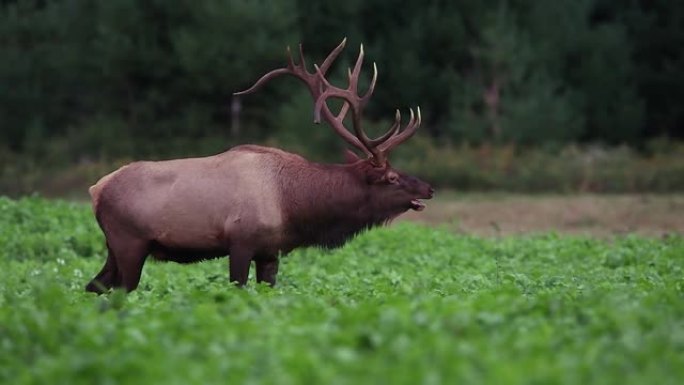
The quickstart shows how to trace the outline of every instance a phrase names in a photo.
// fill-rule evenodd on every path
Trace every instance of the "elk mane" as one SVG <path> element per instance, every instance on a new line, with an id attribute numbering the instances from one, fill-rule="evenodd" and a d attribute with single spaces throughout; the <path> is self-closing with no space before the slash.
<path id="1" fill-rule="evenodd" d="M 400 214 L 372 199 L 368 184 L 365 181 L 365 168 L 372 167 L 366 162 L 344 165 L 330 165 L 307 162 L 301 164 L 292 163 L 284 164 L 278 176 L 283 195 L 288 203 L 283 209 L 290 233 L 302 244 L 333 248 L 339 247 L 358 233 L 373 227 L 385 224 Z M 305 185 L 294 181 L 309 180 L 311 183 Z"/>

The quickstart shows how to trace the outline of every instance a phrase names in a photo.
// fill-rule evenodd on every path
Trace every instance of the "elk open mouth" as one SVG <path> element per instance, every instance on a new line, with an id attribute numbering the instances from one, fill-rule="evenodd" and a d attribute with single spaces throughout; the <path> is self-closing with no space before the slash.
<path id="1" fill-rule="evenodd" d="M 410 203 L 410 208 L 416 211 L 421 211 L 426 207 L 424 203 L 420 200 L 418 199 L 412 199 Z"/>

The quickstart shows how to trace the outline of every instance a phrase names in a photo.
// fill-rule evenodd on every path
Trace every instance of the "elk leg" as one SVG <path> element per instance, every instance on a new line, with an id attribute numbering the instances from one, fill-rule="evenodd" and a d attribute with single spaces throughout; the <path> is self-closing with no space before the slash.
<path id="1" fill-rule="evenodd" d="M 258 283 L 265 282 L 269 284 L 272 288 L 276 283 L 276 276 L 278 271 L 279 261 L 276 257 L 275 259 L 256 260 L 256 278 Z"/>
<path id="2" fill-rule="evenodd" d="M 109 250 L 107 259 L 102 269 L 86 286 L 85 291 L 102 294 L 112 288 L 117 283 L 118 271 L 112 252 Z"/>
<path id="3" fill-rule="evenodd" d="M 110 245 L 118 271 L 113 276 L 113 286 L 122 287 L 128 292 L 135 290 L 138 286 L 142 271 L 143 265 L 149 252 L 149 245 L 147 241 L 128 237 L 118 237 L 108 242 Z"/>
<path id="4" fill-rule="evenodd" d="M 244 286 L 247 282 L 250 266 L 254 253 L 248 250 L 244 250 L 238 247 L 236 247 L 231 250 L 229 257 L 229 270 L 230 282 L 238 285 L 239 286 Z"/>

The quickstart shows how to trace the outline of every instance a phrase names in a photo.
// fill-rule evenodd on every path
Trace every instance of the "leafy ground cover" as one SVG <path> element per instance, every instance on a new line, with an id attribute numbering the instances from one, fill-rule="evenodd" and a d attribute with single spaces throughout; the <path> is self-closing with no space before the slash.
<path id="1" fill-rule="evenodd" d="M 455 383 L 538 384 L 677 384 L 684 375 L 684 238 L 675 235 L 659 239 L 623 236 L 608 240 L 553 235 L 480 238 L 408 223 L 368 232 L 335 251 L 302 249 L 283 259 L 278 286 L 273 289 L 251 283 L 245 290 L 228 286 L 226 258 L 189 266 L 147 262 L 139 290 L 128 295 L 118 292 L 100 297 L 83 292 L 83 285 L 97 272 L 104 258 L 102 239 L 87 205 L 31 198 L 16 201 L 0 197 L 0 384 L 161 384 L 254 383 L 295 384 L 329 384 L 388 383 L 425 384 Z"/>

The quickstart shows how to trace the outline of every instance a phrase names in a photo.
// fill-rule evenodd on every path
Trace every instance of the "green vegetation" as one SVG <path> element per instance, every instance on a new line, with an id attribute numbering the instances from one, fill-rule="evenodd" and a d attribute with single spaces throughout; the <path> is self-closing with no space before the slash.
<path id="1" fill-rule="evenodd" d="M 684 145 L 652 141 L 646 154 L 640 153 L 626 146 L 616 147 L 570 145 L 561 147 L 554 146 L 531 148 L 508 146 L 437 145 L 423 138 L 414 138 L 398 148 L 391 157 L 392 165 L 407 173 L 418 176 L 441 189 L 447 188 L 458 191 L 481 191 L 580 193 L 668 193 L 684 191 Z M 0 193 L 15 196 L 37 192 L 47 196 L 83 199 L 87 196 L 87 189 L 100 178 L 123 164 L 130 162 L 131 158 L 114 161 L 90 161 L 67 167 L 58 164 L 44 165 L 23 162 L 18 156 L 15 162 L 7 162 L 5 167 L 0 167 Z M 286 141 L 268 143 L 298 153 L 314 161 L 342 162 L 342 151 L 330 151 L 324 156 L 317 154 L 318 148 L 304 143 L 294 144 Z M 228 147 L 227 143 L 216 142 L 216 151 L 204 151 L 208 154 L 218 153 Z M 196 155 L 203 152 L 200 147 Z"/>
<path id="2" fill-rule="evenodd" d="M 626 146 L 615 147 L 570 145 L 561 147 L 555 146 L 524 148 L 513 146 L 471 146 L 466 144 L 447 146 L 435 146 L 426 141 L 415 140 L 396 151 L 393 164 L 401 169 L 425 179 L 438 186 L 461 191 L 484 191 L 582 193 L 590 192 L 601 193 L 632 193 L 651 192 L 660 193 L 684 191 L 684 145 L 667 144 L 652 142 L 650 147 L 655 149 L 646 154 L 641 154 Z"/>
<path id="3" fill-rule="evenodd" d="M 676 384 L 684 377 L 684 238 L 651 239 L 627 237 L 607 241 L 551 236 L 487 239 L 455 235 L 439 230 L 404 223 L 364 234 L 343 248 L 328 252 L 315 249 L 299 250 L 283 260 L 279 285 L 274 289 L 252 283 L 244 290 L 227 285 L 225 259 L 187 266 L 149 262 L 139 289 L 127 296 L 117 292 L 101 297 L 85 294 L 82 289 L 104 260 L 102 240 L 87 205 L 32 198 L 0 201 L 0 384 L 115 384 L 262 383 L 295 384 L 421 383 Z"/>

